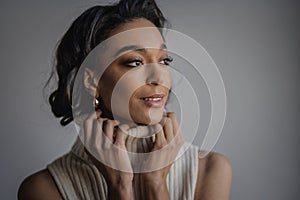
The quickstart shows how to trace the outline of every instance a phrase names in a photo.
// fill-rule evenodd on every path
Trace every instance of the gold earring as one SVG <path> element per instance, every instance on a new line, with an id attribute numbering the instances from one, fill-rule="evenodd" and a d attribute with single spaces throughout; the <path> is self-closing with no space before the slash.
<path id="1" fill-rule="evenodd" d="M 98 99 L 96 98 L 94 98 L 93 104 L 97 109 L 99 107 L 100 103 Z M 98 98 L 100 98 L 99 96 Z"/>

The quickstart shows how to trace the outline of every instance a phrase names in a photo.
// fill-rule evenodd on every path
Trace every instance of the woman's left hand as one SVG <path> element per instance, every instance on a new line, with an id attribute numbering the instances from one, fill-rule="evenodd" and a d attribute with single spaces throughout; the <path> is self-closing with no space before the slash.
<path id="1" fill-rule="evenodd" d="M 147 188 L 145 196 L 149 199 L 169 199 L 169 195 L 166 184 L 166 178 L 169 172 L 171 165 L 174 161 L 177 155 L 179 150 L 183 146 L 184 141 L 178 122 L 176 118 L 176 114 L 172 112 L 168 112 L 166 116 L 163 117 L 160 124 L 156 124 L 155 126 L 158 131 L 156 135 L 154 144 L 150 154 L 147 160 L 144 165 L 144 171 L 146 172 L 141 174 L 141 178 Z"/>

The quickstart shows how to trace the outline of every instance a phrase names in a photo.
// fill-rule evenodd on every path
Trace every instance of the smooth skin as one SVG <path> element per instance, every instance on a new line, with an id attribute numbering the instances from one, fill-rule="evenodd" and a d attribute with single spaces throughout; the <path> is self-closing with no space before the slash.
<path id="1" fill-rule="evenodd" d="M 227 158 L 221 154 L 215 152 L 211 152 L 204 158 L 199 160 L 199 165 L 196 189 L 195 190 L 195 200 L 227 200 L 230 198 L 230 194 L 232 175 L 232 168 Z M 57 187 L 56 187 L 55 183 L 47 169 L 44 169 L 26 178 L 22 183 L 19 189 L 18 194 L 18 200 L 62 200 L 62 198 Z M 159 182 L 156 186 L 152 184 L 152 189 L 148 188 L 148 194 L 144 195 L 150 199 L 169 199 L 163 196 L 155 197 L 161 194 L 160 188 L 166 195 L 165 184 L 162 188 Z M 121 188 L 118 189 L 123 193 L 131 195 L 131 190 L 127 191 Z M 115 197 L 110 198 L 114 199 Z"/>
<path id="2" fill-rule="evenodd" d="M 132 179 L 138 175 L 133 173 L 128 157 L 122 150 L 126 150 L 125 145 L 125 136 L 122 130 L 127 130 L 130 126 L 130 120 L 119 121 L 99 116 L 105 112 L 111 112 L 111 98 L 114 87 L 123 75 L 128 72 L 135 66 L 142 64 L 153 63 L 159 63 L 156 65 L 150 66 L 146 69 L 151 69 L 151 76 L 140 68 L 138 73 L 132 73 L 131 79 L 127 80 L 121 89 L 126 93 L 133 91 L 132 95 L 129 100 L 129 108 L 131 120 L 139 124 L 154 125 L 160 130 L 157 134 L 152 151 L 155 151 L 167 147 L 167 151 L 159 157 L 150 157 L 145 167 L 149 166 L 152 163 L 165 164 L 164 162 L 171 163 L 175 158 L 184 141 L 175 113 L 164 113 L 163 109 L 167 99 L 171 85 L 171 78 L 167 69 L 167 65 L 164 61 L 168 52 L 155 49 L 147 49 L 147 51 L 132 51 L 121 56 L 114 61 L 107 69 L 99 81 L 94 75 L 92 70 L 87 69 L 84 75 L 84 84 L 88 92 L 95 97 L 101 96 L 107 109 L 106 111 L 99 110 L 88 117 L 84 125 L 86 146 L 90 151 L 100 159 L 108 158 L 116 166 L 123 166 L 122 171 L 115 170 L 101 163 L 95 158 L 94 163 L 105 178 L 108 185 L 108 199 L 133 199 Z M 224 155 L 215 152 L 211 152 L 206 156 L 199 160 L 199 164 L 197 182 L 195 192 L 195 199 L 208 200 L 228 200 L 230 195 L 232 176 L 232 168 L 230 162 Z M 18 193 L 18 200 L 48 200 L 46 199 L 57 200 L 62 199 L 58 189 L 48 170 L 44 169 L 26 178 L 21 184 Z M 165 200 L 170 199 L 168 190 L 167 189 L 166 178 L 172 164 L 168 164 L 162 169 L 146 173 L 138 174 L 140 175 L 144 185 L 147 189 L 144 195 L 148 200 L 159 199 Z M 156 27 L 151 22 L 145 19 L 139 19 L 126 23 L 113 31 L 112 35 L 135 28 L 148 27 Z M 154 93 L 165 94 L 163 105 L 161 108 L 154 108 L 147 106 L 141 101 L 141 97 L 145 97 Z M 146 32 L 152 36 L 148 42 L 159 47 L 164 42 L 159 32 L 153 29 L 153 32 Z M 128 40 L 133 39 L 141 46 L 145 45 L 144 41 L 145 35 L 137 34 L 138 35 L 130 34 L 131 38 L 127 38 Z M 139 57 L 140 61 L 134 61 L 126 66 L 123 65 L 124 61 Z M 125 114 L 121 112 L 116 114 L 125 118 Z M 146 83 L 139 87 L 138 81 Z M 91 140 L 93 134 L 95 134 L 97 139 Z M 121 106 L 118 110 L 123 110 Z M 113 128 L 118 125 L 118 129 Z"/>

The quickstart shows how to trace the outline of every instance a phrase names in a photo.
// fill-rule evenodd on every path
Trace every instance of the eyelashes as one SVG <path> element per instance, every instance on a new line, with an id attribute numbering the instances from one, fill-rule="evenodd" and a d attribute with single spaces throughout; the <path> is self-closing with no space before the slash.
<path id="1" fill-rule="evenodd" d="M 170 65 L 171 62 L 173 62 L 173 58 L 170 56 L 167 57 L 162 60 L 165 62 L 165 65 Z"/>
<path id="2" fill-rule="evenodd" d="M 142 59 L 138 58 L 134 58 L 136 59 L 131 59 L 124 62 L 123 65 L 131 67 L 137 67 L 143 65 L 143 63 Z"/>
<path id="3" fill-rule="evenodd" d="M 136 67 L 144 65 L 143 60 L 144 59 L 139 58 L 135 58 L 133 59 L 128 60 L 124 62 L 123 61 L 123 65 L 131 67 Z M 168 56 L 166 57 L 159 62 L 159 63 L 164 65 L 169 66 L 170 64 L 173 60 L 174 59 L 170 56 Z"/>

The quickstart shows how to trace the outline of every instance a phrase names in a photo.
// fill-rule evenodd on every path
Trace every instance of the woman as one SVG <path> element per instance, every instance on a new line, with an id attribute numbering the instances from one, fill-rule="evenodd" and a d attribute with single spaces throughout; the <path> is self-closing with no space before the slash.
<path id="1" fill-rule="evenodd" d="M 136 32 L 127 35 L 125 41 L 133 42 L 145 47 L 150 43 L 154 48 L 132 49 L 120 55 L 109 64 L 98 80 L 95 69 L 85 67 L 83 76 L 82 84 L 86 92 L 86 98 L 94 101 L 96 111 L 88 112 L 88 117 L 84 119 L 82 126 L 82 141 L 78 138 L 70 151 L 51 163 L 44 169 L 26 178 L 21 184 L 18 194 L 19 199 L 136 199 L 198 199 L 221 200 L 229 199 L 231 180 L 231 166 L 226 157 L 218 153 L 210 152 L 205 158 L 199 159 L 199 149 L 192 145 L 180 158 L 176 159 L 185 143 L 175 113 L 165 113 L 164 109 L 171 89 L 171 78 L 168 66 L 172 59 L 168 56 L 162 35 L 157 28 L 165 26 L 166 20 L 154 1 L 122 0 L 115 5 L 91 7 L 75 20 L 60 42 L 56 55 L 56 67 L 59 80 L 57 89 L 51 95 L 49 99 L 55 117 L 62 117 L 61 124 L 65 126 L 74 120 L 71 97 L 76 75 L 86 57 L 95 47 L 106 39 L 131 30 L 147 28 L 144 33 Z M 130 159 L 129 152 L 150 153 L 142 162 Z M 128 99 L 128 105 L 113 104 L 113 92 L 117 85 L 120 92 L 116 94 L 116 99 Z M 130 72 L 123 85 L 118 83 L 122 78 Z M 152 137 L 134 137 L 145 134 Z"/>

